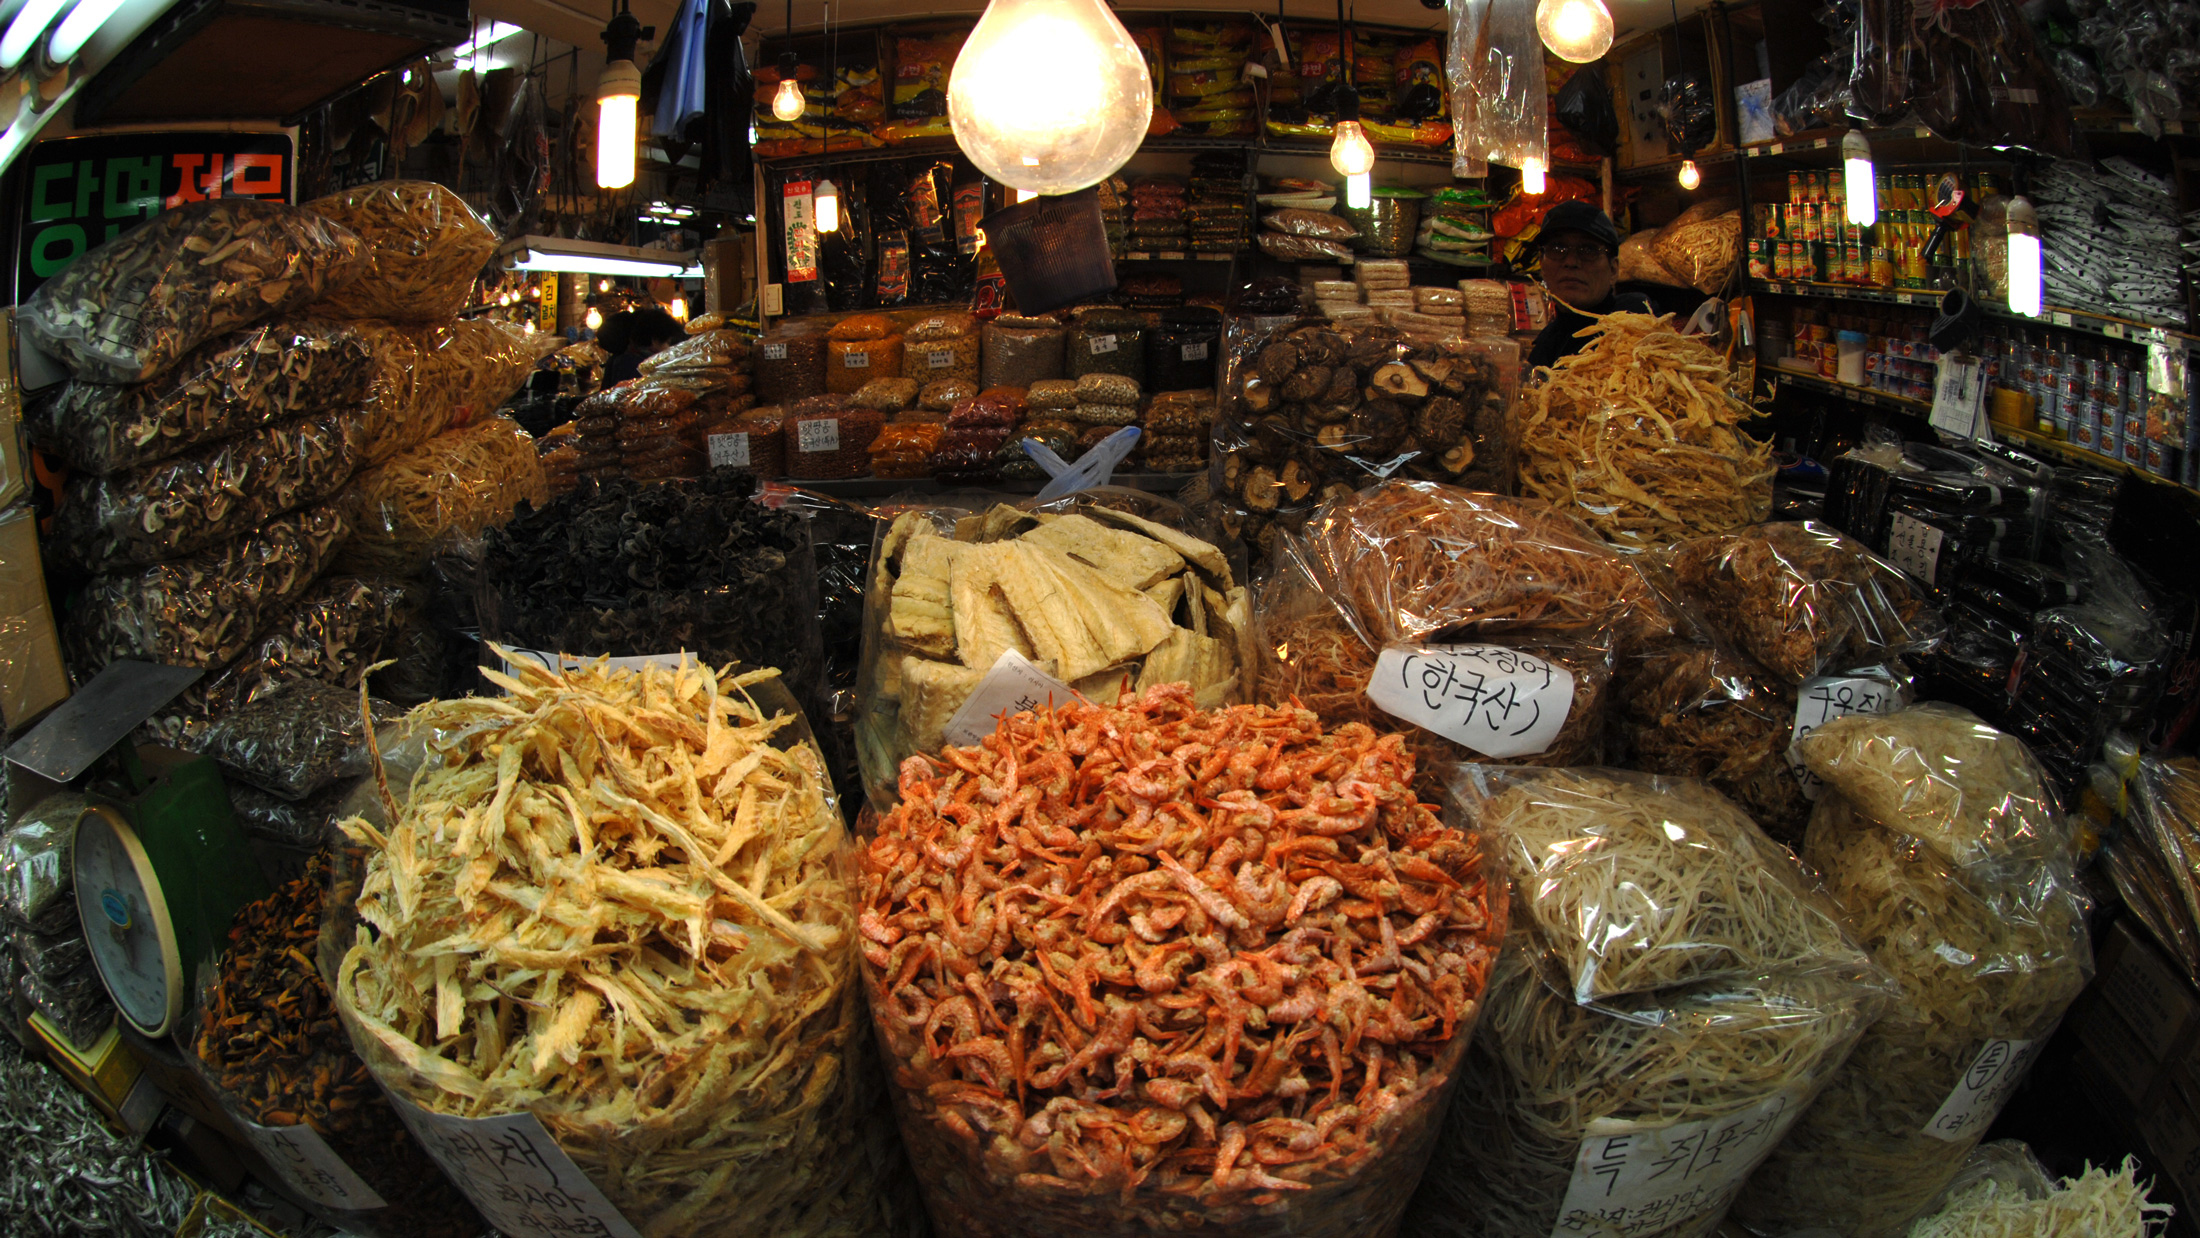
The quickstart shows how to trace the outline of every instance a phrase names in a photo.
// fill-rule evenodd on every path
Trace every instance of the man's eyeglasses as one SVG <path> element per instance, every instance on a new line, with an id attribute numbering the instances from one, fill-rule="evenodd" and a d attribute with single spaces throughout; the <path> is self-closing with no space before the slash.
<path id="1" fill-rule="evenodd" d="M 1588 264 L 1606 259 L 1610 252 L 1606 247 L 1596 244 L 1557 244 L 1541 246 L 1540 251 L 1546 263 L 1555 262 L 1561 264 Z"/>

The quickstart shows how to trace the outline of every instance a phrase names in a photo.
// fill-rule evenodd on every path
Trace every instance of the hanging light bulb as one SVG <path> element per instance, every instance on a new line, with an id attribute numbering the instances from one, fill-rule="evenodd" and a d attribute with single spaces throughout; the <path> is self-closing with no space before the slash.
<path id="1" fill-rule="evenodd" d="M 587 328 L 592 331 L 600 329 L 603 323 L 603 316 L 599 308 L 591 306 L 584 317 L 583 321 Z"/>
<path id="2" fill-rule="evenodd" d="M 669 312 L 675 318 L 684 321 L 688 318 L 688 306 L 684 297 L 676 295 L 669 304 Z"/>
<path id="3" fill-rule="evenodd" d="M 523 323 L 523 330 L 525 334 L 532 335 L 536 333 L 537 329 L 537 324 L 531 319 Z"/>
<path id="4" fill-rule="evenodd" d="M 774 94 L 771 109 L 773 115 L 780 121 L 790 123 L 800 118 L 804 113 L 806 102 L 802 88 L 792 75 L 783 76 Z"/>
<path id="5" fill-rule="evenodd" d="M 598 289 L 599 293 L 608 293 L 611 289 L 614 283 L 608 278 L 603 278 L 598 280 Z"/>
<path id="6" fill-rule="evenodd" d="M 992 0 L 955 59 L 948 85 L 949 119 L 959 148 L 986 174 L 1010 186 L 1045 194 L 1066 194 L 1101 181 L 1125 164 L 1145 136 L 1153 107 L 1153 83 L 1144 58 L 1117 17 L 1101 0 Z"/>
<path id="7" fill-rule="evenodd" d="M 2020 195 L 2011 200 L 2006 210 L 2008 302 L 2009 309 L 2016 314 L 2037 318 L 2042 313 L 2042 255 L 2036 210 L 2027 198 Z"/>
<path id="8" fill-rule="evenodd" d="M 1562 59 L 1576 63 L 1586 63 L 1602 58 L 1614 41 L 1614 20 L 1603 0 L 1538 0 L 1535 17 L 1538 34 L 1546 47 Z"/>
<path id="9" fill-rule="evenodd" d="M 840 202 L 837 187 L 829 180 L 820 180 L 813 191 L 815 228 L 820 233 L 837 231 L 840 226 Z"/>
<path id="10" fill-rule="evenodd" d="M 597 137 L 597 185 L 606 188 L 621 188 L 632 184 L 635 178 L 638 126 L 637 114 L 641 79 L 639 71 L 631 60 L 618 60 L 607 64 L 599 80 L 598 92 L 599 118 Z"/>
<path id="11" fill-rule="evenodd" d="M 1377 158 L 1360 120 L 1347 118 L 1337 121 L 1329 161 L 1338 172 L 1349 177 L 1370 174 Z"/>
<path id="12" fill-rule="evenodd" d="M 1678 184 L 1685 190 L 1693 191 L 1702 184 L 1701 170 L 1693 160 L 1684 160 L 1678 171 Z"/>
<path id="13" fill-rule="evenodd" d="M 1848 223 L 1864 226 L 1874 226 L 1877 216 L 1875 168 L 1871 146 L 1861 130 L 1851 129 L 1842 140 L 1841 147 L 1844 169 L 1845 217 Z"/>
<path id="14" fill-rule="evenodd" d="M 1523 161 L 1521 166 L 1522 192 L 1530 196 L 1541 196 L 1546 190 L 1546 169 L 1542 160 L 1531 156 Z"/>

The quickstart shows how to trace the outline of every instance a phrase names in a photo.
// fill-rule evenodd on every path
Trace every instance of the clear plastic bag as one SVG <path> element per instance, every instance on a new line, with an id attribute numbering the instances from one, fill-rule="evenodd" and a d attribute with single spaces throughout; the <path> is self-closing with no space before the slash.
<path id="1" fill-rule="evenodd" d="M 215 720 L 198 746 L 199 753 L 217 761 L 228 774 L 285 799 L 298 801 L 329 785 L 367 772 L 366 724 L 357 692 L 314 680 L 294 680 L 280 683 Z M 371 701 L 377 725 L 395 721 L 402 712 L 386 702 Z"/>
<path id="2" fill-rule="evenodd" d="M 2103 848 L 2103 864 L 2125 904 L 2147 925 L 2156 941 L 2170 951 L 2187 974 L 2200 983 L 2200 758 L 2167 758 L 2141 757 L 2125 819 L 2125 828 Z"/>
<path id="3" fill-rule="evenodd" d="M 1656 775 L 1703 780 L 1737 804 L 1772 837 L 1790 847 L 1800 846 L 1812 807 L 1788 757 L 1796 716 L 1796 690 L 1718 643 L 1703 641 L 1657 647 L 1623 661 L 1616 680 L 1613 712 L 1632 767 Z"/>
<path id="4" fill-rule="evenodd" d="M 328 312 L 341 318 L 374 318 L 402 322 L 438 322 L 453 319 L 466 307 L 469 292 L 499 244 L 496 230 L 451 189 L 431 181 L 392 180 L 368 183 L 308 202 L 304 207 L 358 234 L 364 244 L 368 270 L 356 280 L 327 294 L 322 303 Z"/>
<path id="5" fill-rule="evenodd" d="M 273 316 L 288 314 L 357 278 L 366 268 L 366 249 L 357 236 L 309 210 L 247 197 L 226 197 L 170 209 L 85 253 L 32 293 L 17 317 L 22 330 L 38 347 L 61 358 L 78 377 L 97 382 L 138 383 L 157 378 L 204 341 Z"/>
<path id="6" fill-rule="evenodd" d="M 294 853 L 315 851 L 327 845 L 333 836 L 332 827 L 344 798 L 357 786 L 357 780 L 338 782 L 298 801 L 284 800 L 248 784 L 231 784 L 228 793 L 237 823 L 250 840 Z"/>
<path id="7" fill-rule="evenodd" d="M 75 791 L 58 791 L 17 812 L 0 834 L 0 912 L 9 923 L 44 933 L 62 932 L 77 922 L 70 859 L 77 822 L 87 806 L 84 796 Z"/>
<path id="8" fill-rule="evenodd" d="M 87 962 L 85 966 L 59 977 L 42 977 L 27 967 L 18 982 L 18 992 L 56 1027 L 71 1044 L 87 1050 L 95 1046 L 116 1022 L 116 1009 L 96 968 Z M 24 942 L 19 937 L 13 943 L 19 953 L 23 950 Z"/>
<path id="9" fill-rule="evenodd" d="M 1950 861 L 1963 866 L 2020 855 L 2053 855 L 2069 847 L 2056 799 L 2039 766 L 2021 741 L 1989 726 L 1965 709 L 1941 703 L 1924 703 L 1887 715 L 1862 714 L 1832 719 L 1799 740 L 1794 747 L 1813 773 L 1870 819 L 1924 842 Z"/>
<path id="10" fill-rule="evenodd" d="M 250 533 L 278 516 L 332 497 L 362 464 L 366 423 L 354 409 L 334 409 L 292 418 L 114 476 L 72 478 L 55 515 L 53 553 L 92 572 L 176 560 Z"/>
<path id="11" fill-rule="evenodd" d="M 343 324 L 305 320 L 261 325 L 208 342 L 151 383 L 124 386 L 75 380 L 50 399 L 27 405 L 25 425 L 32 440 L 82 471 L 104 475 L 152 463 L 208 442 L 258 428 L 299 413 L 360 405 L 368 396 L 372 359 L 364 340 Z"/>
<path id="12" fill-rule="evenodd" d="M 1463 765 L 1453 785 L 1465 814 L 1505 858 L 1516 888 L 1516 920 L 1535 929 L 1552 983 L 1580 1004 L 1679 986 L 1801 972 L 1865 976 L 1871 965 L 1844 931 L 1834 906 L 1787 851 L 1774 843 L 1733 804 L 1702 783 L 1602 769 L 1533 770 Z"/>
<path id="13" fill-rule="evenodd" d="M 169 716 L 182 719 L 183 746 L 196 749 L 209 723 L 289 681 L 309 678 L 355 692 L 367 667 L 376 662 L 405 610 L 419 602 L 409 581 L 333 576 L 322 579 L 236 662 L 192 686 L 177 698 Z"/>
<path id="14" fill-rule="evenodd" d="M 1830 527 L 1816 522 L 1766 524 L 1734 533 L 1683 541 L 1672 547 L 1666 559 L 1679 595 L 1718 635 L 1788 682 L 1798 684 L 1814 675 L 1921 651 L 1938 641 L 1944 629 L 1938 612 L 1915 590 L 1904 573 Z"/>
<path id="15" fill-rule="evenodd" d="M 272 520 L 256 531 L 184 560 L 94 578 L 77 596 L 64 629 L 67 649 L 79 672 L 90 676 L 114 660 L 131 659 L 186 666 L 219 666 L 240 655 L 274 617 L 296 601 L 329 564 L 349 529 L 340 504 L 326 504 Z"/>
<path id="16" fill-rule="evenodd" d="M 1453 176 L 1460 178 L 1482 178 L 1490 162 L 1523 169 L 1530 160 L 1549 168 L 1549 121 L 1543 48 L 1536 30 L 1534 8 L 1485 0 L 1463 0 L 1451 6 L 1447 64 L 1454 145 Z"/>
<path id="17" fill-rule="evenodd" d="M 747 338 L 735 330 L 719 329 L 693 334 L 671 347 L 644 360 L 638 372 L 645 377 L 662 374 L 675 375 L 688 371 L 745 369 L 752 353 Z M 744 391 L 747 377 L 742 375 Z"/>
<path id="18" fill-rule="evenodd" d="M 757 342 L 755 353 L 755 389 L 761 405 L 781 405 L 826 392 L 826 335 L 812 323 L 783 323 L 763 335 Z"/>
<path id="19" fill-rule="evenodd" d="M 535 353 L 526 336 L 511 324 L 484 319 L 459 319 L 433 335 L 421 361 L 427 370 L 421 396 L 426 402 L 443 404 L 448 411 L 432 415 L 450 426 L 466 426 L 492 416 L 524 383 L 535 366 Z"/>
<path id="20" fill-rule="evenodd" d="M 1060 324 L 1051 319 L 1036 319 L 1004 315 L 987 322 L 982 329 L 982 352 L 981 377 L 984 387 L 1007 386 L 1027 388 L 1036 383 L 1060 378 L 1063 374 L 1065 334 Z"/>
<path id="21" fill-rule="evenodd" d="M 436 541 L 453 534 L 477 534 L 510 518 L 516 504 L 547 502 L 547 484 L 530 436 L 509 418 L 495 417 L 448 433 L 362 474 L 353 487 L 358 506 L 356 527 L 342 554 L 339 565 L 346 571 L 407 576 L 418 574 Z"/>

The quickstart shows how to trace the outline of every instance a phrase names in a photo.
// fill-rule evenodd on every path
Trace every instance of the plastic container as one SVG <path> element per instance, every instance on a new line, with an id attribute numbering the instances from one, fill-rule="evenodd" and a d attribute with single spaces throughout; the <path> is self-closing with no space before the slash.
<path id="1" fill-rule="evenodd" d="M 1837 344 L 1836 379 L 1844 384 L 1863 385 L 1865 377 L 1865 357 L 1867 337 L 1864 332 L 1844 330 L 1838 333 Z"/>
<path id="2" fill-rule="evenodd" d="M 1021 313 L 1041 313 L 1113 290 L 1117 281 L 1097 191 L 1089 189 L 1058 197 L 1044 197 L 1013 205 L 987 215 L 980 224 Z"/>

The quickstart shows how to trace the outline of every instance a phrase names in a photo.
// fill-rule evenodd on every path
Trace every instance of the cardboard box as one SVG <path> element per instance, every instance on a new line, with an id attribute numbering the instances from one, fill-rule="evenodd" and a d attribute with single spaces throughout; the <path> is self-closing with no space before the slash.
<path id="1" fill-rule="evenodd" d="M 133 1092 L 142 1081 L 142 1065 L 123 1043 L 118 1029 L 111 1026 L 96 1044 L 84 1048 L 76 1045 L 42 1014 L 31 1015 L 30 1030 L 55 1068 L 119 1129 L 142 1135 L 143 1130 L 131 1130 L 125 1111 L 141 1113 L 144 1107 L 143 1097 L 133 1103 Z"/>
<path id="2" fill-rule="evenodd" d="M 69 696 L 70 688 L 40 561 L 35 518 L 27 505 L 19 504 L 0 512 L 0 726 L 14 734 Z"/>
<path id="3" fill-rule="evenodd" d="M 2152 1100 L 2165 1075 L 2186 1053 L 2200 1033 L 2200 998 L 2136 923 L 2128 917 L 2118 921 L 2101 940 L 2094 983 L 2070 1017 L 2083 1065 L 2097 1078 L 2113 1086 L 2131 1105 L 2142 1106 Z"/>

